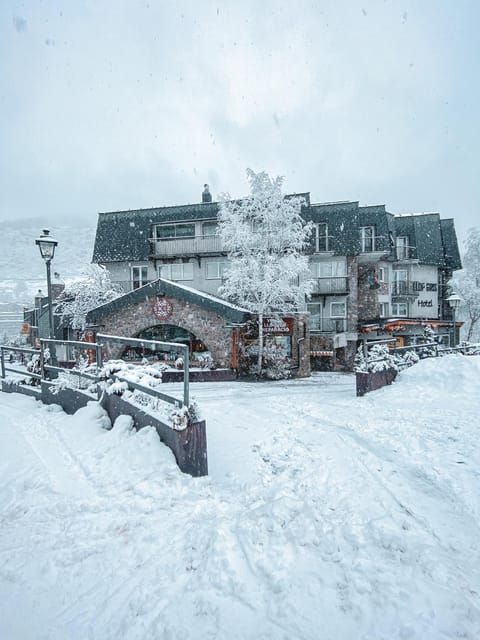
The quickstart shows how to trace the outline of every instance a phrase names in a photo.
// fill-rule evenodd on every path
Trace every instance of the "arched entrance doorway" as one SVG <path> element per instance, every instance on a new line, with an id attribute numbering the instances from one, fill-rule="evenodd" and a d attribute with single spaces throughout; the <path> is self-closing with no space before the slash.
<path id="1" fill-rule="evenodd" d="M 190 359 L 193 365 L 196 361 L 200 364 L 211 358 L 211 354 L 203 341 L 198 338 L 191 332 L 179 326 L 167 324 L 162 324 L 147 328 L 138 333 L 135 337 L 139 339 L 154 340 L 185 345 L 189 346 Z M 174 361 L 183 354 L 180 350 L 176 353 L 172 351 L 164 351 L 160 348 L 154 352 L 150 348 L 138 347 L 134 348 L 128 347 L 122 356 L 129 361 L 139 361 L 143 359 L 151 360 L 170 361 Z"/>

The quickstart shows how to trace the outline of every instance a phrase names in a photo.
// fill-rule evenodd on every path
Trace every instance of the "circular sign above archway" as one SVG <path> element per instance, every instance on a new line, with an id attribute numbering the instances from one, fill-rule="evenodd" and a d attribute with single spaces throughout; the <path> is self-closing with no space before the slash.
<path id="1" fill-rule="evenodd" d="M 152 301 L 152 306 L 153 314 L 160 320 L 165 320 L 169 319 L 172 315 L 173 311 L 173 305 L 171 301 L 167 299 L 158 297 Z"/>

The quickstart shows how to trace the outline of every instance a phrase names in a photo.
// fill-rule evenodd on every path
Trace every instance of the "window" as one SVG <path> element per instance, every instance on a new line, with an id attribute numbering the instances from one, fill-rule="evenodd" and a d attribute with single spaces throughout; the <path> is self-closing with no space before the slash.
<path id="1" fill-rule="evenodd" d="M 361 252 L 371 252 L 375 251 L 375 228 L 372 226 L 368 226 L 364 227 L 361 227 L 360 231 L 361 233 Z"/>
<path id="2" fill-rule="evenodd" d="M 384 267 L 379 267 L 378 272 L 378 281 L 381 283 L 388 283 L 388 269 Z"/>
<path id="3" fill-rule="evenodd" d="M 402 270 L 397 270 L 393 271 L 394 283 L 393 293 L 396 295 L 406 295 L 408 292 L 408 274 L 407 270 L 400 269 Z"/>
<path id="4" fill-rule="evenodd" d="M 325 252 L 330 251 L 330 245 L 328 233 L 328 227 L 327 223 L 320 223 L 316 225 L 316 252 Z"/>
<path id="5" fill-rule="evenodd" d="M 206 279 L 219 279 L 223 278 L 224 271 L 227 265 L 226 261 L 212 261 L 206 263 Z"/>
<path id="6" fill-rule="evenodd" d="M 408 304 L 403 302 L 399 303 L 392 303 L 392 315 L 398 317 L 407 317 L 408 315 Z"/>
<path id="7" fill-rule="evenodd" d="M 333 318 L 344 318 L 346 313 L 346 303 L 344 302 L 333 302 L 331 303 L 330 312 L 330 316 Z"/>
<path id="8" fill-rule="evenodd" d="M 217 222 L 213 221 L 211 221 L 203 223 L 202 228 L 202 234 L 205 236 L 215 236 L 217 233 L 218 227 Z"/>
<path id="9" fill-rule="evenodd" d="M 397 260 L 407 259 L 409 257 L 408 252 L 409 247 L 408 246 L 408 237 L 404 236 L 400 236 L 396 238 L 396 254 Z"/>
<path id="10" fill-rule="evenodd" d="M 144 266 L 136 266 L 131 269 L 132 288 L 136 289 L 143 286 L 148 283 L 148 267 Z"/>
<path id="11" fill-rule="evenodd" d="M 381 318 L 385 318 L 389 317 L 389 303 L 387 302 L 384 302 L 380 303 L 380 316 Z"/>
<path id="12" fill-rule="evenodd" d="M 309 266 L 312 277 L 317 278 L 344 277 L 346 274 L 346 265 L 345 261 L 336 261 L 334 262 L 312 262 Z"/>
<path id="13" fill-rule="evenodd" d="M 164 240 L 168 239 L 181 238 L 191 238 L 195 236 L 195 223 L 187 223 L 185 224 L 179 224 L 157 225 L 156 228 L 156 235 L 157 239 Z"/>
<path id="14" fill-rule="evenodd" d="M 193 263 L 189 262 L 185 263 L 175 263 L 171 264 L 163 265 L 158 268 L 159 277 L 175 281 L 184 281 L 193 280 Z"/>

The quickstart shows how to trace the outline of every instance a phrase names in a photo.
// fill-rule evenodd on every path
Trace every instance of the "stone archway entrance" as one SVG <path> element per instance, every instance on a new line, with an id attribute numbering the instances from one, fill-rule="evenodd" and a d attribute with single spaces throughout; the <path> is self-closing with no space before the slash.
<path id="1" fill-rule="evenodd" d="M 212 356 L 208 346 L 199 338 L 189 331 L 176 325 L 170 324 L 158 324 L 151 327 L 146 328 L 133 337 L 139 339 L 154 340 L 188 346 L 190 354 L 190 362 L 193 364 L 197 363 L 202 364 L 207 360 L 211 360 Z M 160 349 L 154 352 L 151 349 L 143 347 L 127 347 L 121 357 L 130 361 L 141 360 L 145 358 L 150 359 L 163 360 L 167 362 L 174 361 L 182 354 Z"/>
<path id="2" fill-rule="evenodd" d="M 169 331 L 178 331 L 178 340 L 187 339 L 197 353 L 203 348 L 207 349 L 211 356 L 214 365 L 218 368 L 236 368 L 235 350 L 237 329 L 252 317 L 249 312 L 216 297 L 166 280 L 159 279 L 118 298 L 89 312 L 87 320 L 98 332 L 111 335 L 136 337 L 143 336 L 146 340 L 148 332 L 155 331 L 156 338 L 167 337 Z"/>

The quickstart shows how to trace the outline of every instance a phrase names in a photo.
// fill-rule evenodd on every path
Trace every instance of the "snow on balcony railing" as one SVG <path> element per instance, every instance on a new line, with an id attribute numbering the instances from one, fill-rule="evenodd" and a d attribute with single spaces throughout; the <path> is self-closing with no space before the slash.
<path id="1" fill-rule="evenodd" d="M 221 240 L 218 236 L 212 235 L 205 235 L 186 238 L 179 238 L 163 239 L 151 238 L 151 251 L 153 256 L 178 256 L 191 254 L 212 253 L 218 253 L 222 252 Z"/>

